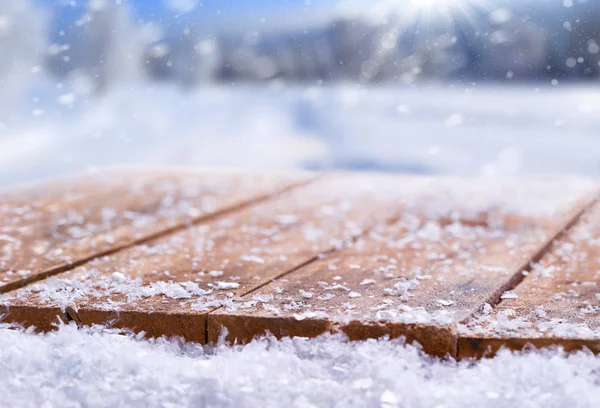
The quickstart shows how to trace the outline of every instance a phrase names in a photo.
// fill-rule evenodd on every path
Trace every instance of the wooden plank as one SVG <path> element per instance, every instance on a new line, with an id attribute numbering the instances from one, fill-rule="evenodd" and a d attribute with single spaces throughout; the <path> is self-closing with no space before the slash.
<path id="1" fill-rule="evenodd" d="M 485 186 L 483 195 L 480 184 L 442 181 L 431 185 L 434 196 L 427 194 L 416 200 L 399 221 L 389 226 L 380 226 L 366 237 L 341 250 L 289 274 L 210 314 L 208 320 L 208 341 L 216 341 L 224 328 L 228 329 L 226 339 L 232 342 L 245 342 L 268 331 L 276 336 L 313 336 L 329 331 L 344 331 L 352 340 L 388 335 L 392 337 L 404 336 L 410 341 L 417 340 L 428 354 L 457 356 L 457 339 L 456 324 L 463 321 L 487 302 L 491 302 L 518 280 L 520 271 L 547 246 L 549 241 L 574 219 L 591 200 L 581 193 L 587 189 L 570 189 L 567 184 L 542 183 L 527 187 L 527 183 Z"/>
<path id="2" fill-rule="evenodd" d="M 62 208 L 70 208 L 87 200 L 106 200 L 106 197 L 113 197 L 123 193 L 125 188 L 129 182 L 128 178 L 136 177 L 135 173 L 130 174 L 130 177 L 123 178 L 123 173 L 117 177 L 111 177 L 116 173 L 112 169 L 101 172 L 89 173 L 82 175 L 66 177 L 56 180 L 45 182 L 32 183 L 0 192 L 0 225 L 5 231 L 10 225 L 15 227 L 33 225 L 51 217 Z"/>
<path id="3" fill-rule="evenodd" d="M 4 297 L 3 302 L 7 307 L 6 320 L 32 324 L 43 330 L 50 330 L 58 314 L 85 324 L 113 322 L 114 326 L 146 331 L 150 336 L 179 335 L 189 340 L 206 342 L 206 316 L 208 312 L 224 304 L 231 304 L 235 299 L 312 260 L 318 255 L 331 250 L 356 237 L 375 224 L 397 217 L 405 204 L 405 198 L 427 185 L 430 180 L 368 175 L 331 175 L 310 185 L 293 190 L 277 198 L 146 243 L 95 260 L 59 276 L 11 293 Z"/>
<path id="4" fill-rule="evenodd" d="M 328 331 L 342 330 L 354 339 L 392 335 L 421 341 L 426 351 L 434 355 L 457 354 L 456 324 L 498 296 L 520 276 L 518 272 L 590 201 L 593 184 L 549 181 L 495 183 L 457 180 L 357 175 L 332 176 L 256 205 L 97 259 L 70 271 L 3 296 L 6 320 L 36 326 L 41 330 L 50 330 L 57 317 L 82 324 L 105 323 L 154 335 L 178 335 L 197 342 L 215 341 L 222 326 L 229 330 L 228 340 L 246 341 L 268 330 L 277 335 L 315 336 Z M 356 239 L 369 228 L 370 236 Z M 398 218 L 390 227 L 380 224 Z M 345 247 L 339 252 L 330 253 L 333 248 Z"/>
<path id="5" fill-rule="evenodd" d="M 223 211 L 234 208 L 308 181 L 312 176 L 301 174 L 282 176 L 265 174 L 247 175 L 223 172 L 211 172 L 122 169 L 79 178 L 68 178 L 48 185 L 32 186 L 5 193 L 0 200 L 0 292 L 5 292 L 63 270 L 97 255 L 109 252 Z"/>
<path id="6" fill-rule="evenodd" d="M 566 350 L 574 350 L 586 347 L 596 353 L 600 353 L 600 204 L 596 204 L 564 237 L 553 244 L 550 251 L 528 271 L 524 281 L 512 291 L 505 293 L 500 303 L 492 309 L 488 307 L 460 328 L 461 337 L 459 345 L 461 358 L 480 357 L 484 355 L 493 355 L 502 347 L 518 350 L 530 345 L 539 348 L 560 345 Z"/>

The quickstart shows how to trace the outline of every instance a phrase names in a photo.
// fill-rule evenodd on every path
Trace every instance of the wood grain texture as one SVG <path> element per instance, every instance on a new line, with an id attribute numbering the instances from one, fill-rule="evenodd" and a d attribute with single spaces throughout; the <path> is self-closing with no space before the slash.
<path id="1" fill-rule="evenodd" d="M 5 292 L 65 269 L 99 254 L 107 253 L 211 215 L 246 204 L 297 184 L 305 183 L 311 176 L 299 174 L 286 176 L 267 175 L 242 175 L 233 173 L 160 170 L 147 170 L 123 169 L 75 178 L 66 178 L 58 182 L 30 186 L 7 192 L 0 199 L 0 292 Z"/>
<path id="2" fill-rule="evenodd" d="M 587 213 L 559 240 L 553 243 L 550 250 L 541 260 L 526 271 L 527 275 L 521 284 L 513 291 L 505 294 L 501 302 L 493 309 L 489 308 L 472 319 L 465 325 L 461 327 L 460 354 L 462 358 L 478 357 L 495 354 L 501 347 L 519 350 L 529 345 L 538 348 L 560 345 L 567 351 L 586 347 L 596 353 L 600 353 L 600 205 L 598 203 Z"/>
<path id="3" fill-rule="evenodd" d="M 87 205 L 94 209 L 77 223 L 55 226 L 50 238 L 67 236 L 65 250 L 72 257 L 106 252 L 107 236 L 121 248 L 27 287 L 11 291 L 0 298 L 4 320 L 51 331 L 56 322 L 72 320 L 82 325 L 106 324 L 152 336 L 178 336 L 201 343 L 217 341 L 227 328 L 226 340 L 241 343 L 268 332 L 278 337 L 293 336 L 313 337 L 328 332 L 343 332 L 352 340 L 389 336 L 418 342 L 429 355 L 459 357 L 462 345 L 459 334 L 468 319 L 497 303 L 503 293 L 520 282 L 529 263 L 538 259 L 554 238 L 579 216 L 597 194 L 595 183 L 566 180 L 512 180 L 411 177 L 359 174 L 325 174 L 316 180 L 263 201 L 252 198 L 306 180 L 295 178 L 256 179 L 251 176 L 184 175 L 174 173 L 142 175 L 141 187 L 132 192 L 127 183 L 106 186 L 106 197 L 121 187 L 138 207 L 126 211 L 124 203 L 116 213 L 134 212 L 135 217 L 112 217 L 106 225 L 100 221 L 104 204 Z M 2 248 L 8 265 L 24 262 L 49 262 L 35 255 L 21 259 L 10 242 Z M 71 237 L 73 225 L 85 231 L 83 238 Z M 64 206 L 80 205 L 78 199 L 66 198 Z M 136 239 L 155 235 L 157 230 L 164 233 L 134 245 Z M 37 219 L 55 220 L 52 210 Z M 234 208 L 226 213 L 218 212 L 223 208 Z"/>
<path id="4" fill-rule="evenodd" d="M 223 328 L 227 329 L 227 341 L 247 343 L 254 337 L 269 332 L 277 337 L 292 336 L 310 336 L 327 332 L 343 331 L 351 340 L 385 336 L 395 337 L 404 336 L 408 342 L 418 341 L 427 353 L 439 356 L 458 354 L 456 325 L 501 295 L 507 286 L 514 284 L 520 273 L 548 244 L 589 202 L 590 198 L 577 189 L 571 195 L 565 185 L 546 185 L 546 189 L 530 190 L 530 196 L 515 194 L 522 186 L 501 186 L 505 193 L 514 199 L 517 195 L 527 203 L 521 210 L 516 206 L 501 206 L 497 195 L 479 196 L 471 206 L 457 205 L 463 197 L 472 196 L 480 186 L 453 184 L 443 180 L 430 186 L 431 190 L 408 206 L 401 219 L 389 226 L 380 225 L 364 237 L 323 259 L 318 260 L 209 314 L 208 321 L 208 341 L 216 341 Z M 537 199 L 552 211 L 535 216 L 530 207 Z M 554 196 L 553 204 L 546 201 Z"/>
<path id="5" fill-rule="evenodd" d="M 274 199 L 258 204 L 127 249 L 94 260 L 57 277 L 9 294 L 3 301 L 7 309 L 6 321 L 33 321 L 40 323 L 39 313 L 48 318 L 47 308 L 61 310 L 70 318 L 83 324 L 104 323 L 145 332 L 150 336 L 177 335 L 196 341 L 205 341 L 206 313 L 239 297 L 302 265 L 356 237 L 375 224 L 397 217 L 405 204 L 404 197 L 429 184 L 429 179 L 406 179 L 399 177 L 360 175 L 330 175 L 309 185 L 295 189 Z"/>

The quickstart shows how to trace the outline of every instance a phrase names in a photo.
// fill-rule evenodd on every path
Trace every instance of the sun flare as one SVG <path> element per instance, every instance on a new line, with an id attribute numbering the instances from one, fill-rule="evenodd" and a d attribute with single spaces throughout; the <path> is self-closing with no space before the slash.
<path id="1" fill-rule="evenodd" d="M 441 25 L 454 26 L 465 23 L 471 26 L 477 26 L 481 14 L 490 14 L 496 7 L 493 6 L 493 0 L 384 0 L 375 4 L 372 10 L 379 15 L 394 15 L 408 25 L 413 24 L 429 24 L 436 23 L 437 26 Z"/>

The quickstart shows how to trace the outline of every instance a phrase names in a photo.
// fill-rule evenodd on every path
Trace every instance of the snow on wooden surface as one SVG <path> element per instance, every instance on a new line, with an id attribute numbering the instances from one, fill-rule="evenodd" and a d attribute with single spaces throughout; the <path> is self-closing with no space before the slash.
<path id="1" fill-rule="evenodd" d="M 595 220 L 586 212 L 597 194 L 595 183 L 577 180 L 515 180 L 412 177 L 360 174 L 280 175 L 139 171 L 63 181 L 46 193 L 28 197 L 26 189 L 2 199 L 0 243 L 5 290 L 37 281 L 3 295 L 4 320 L 51 331 L 58 318 L 82 325 L 99 324 L 146 333 L 152 337 L 177 335 L 199 343 L 216 342 L 226 328 L 226 340 L 245 343 L 258 335 L 313 337 L 324 333 L 342 331 L 351 339 L 387 336 L 417 340 L 428 354 L 458 356 L 473 333 L 506 342 L 530 326 L 522 325 L 508 336 L 491 331 L 492 319 L 505 319 L 505 305 L 516 300 L 527 303 L 532 277 L 539 270 L 561 269 L 572 234 Z M 585 312 L 578 312 L 577 319 L 597 318 L 600 300 L 590 271 L 584 278 L 577 278 L 586 289 Z M 595 254 L 589 247 L 600 238 L 599 231 L 588 228 L 583 234 L 587 247 L 576 246 L 579 264 L 588 260 L 580 254 Z M 551 285 L 534 302 L 569 292 Z M 600 338 L 593 324 L 583 341 Z M 581 324 L 569 314 L 559 316 L 570 324 Z M 519 285 L 533 263 L 533 272 Z M 553 255 L 561 244 L 560 256 Z"/>
<path id="2" fill-rule="evenodd" d="M 570 349 L 585 346 L 600 353 L 600 205 L 596 203 L 563 238 L 556 241 L 542 259 L 527 270 L 523 282 L 512 291 L 504 293 L 499 304 L 480 313 L 460 327 L 464 338 L 461 342 L 461 348 L 466 356 L 477 356 L 489 351 L 495 352 L 502 344 L 518 349 L 529 343 L 540 346 L 559 343 Z"/>
<path id="3" fill-rule="evenodd" d="M 429 184 L 424 180 L 406 180 L 385 176 L 360 176 L 352 177 L 329 175 L 307 186 L 300 187 L 273 199 L 126 249 L 94 260 L 73 270 L 25 288 L 11 295 L 8 319 L 22 320 L 25 315 L 29 322 L 45 326 L 52 324 L 57 313 L 68 313 L 71 318 L 86 324 L 113 321 L 119 326 L 130 327 L 156 335 L 179 335 L 205 343 L 205 319 L 207 312 L 225 304 L 232 304 L 234 299 L 297 267 L 313 260 L 320 254 L 330 251 L 361 234 L 378 222 L 384 222 L 398 216 L 406 196 Z"/>
<path id="4" fill-rule="evenodd" d="M 239 299 L 210 314 L 208 320 L 209 341 L 216 341 L 223 326 L 228 330 L 227 339 L 233 342 L 245 342 L 268 331 L 279 337 L 339 330 L 356 339 L 389 335 L 393 337 L 406 336 L 409 341 L 416 340 L 432 355 L 457 354 L 457 335 L 453 327 L 489 303 L 496 303 L 505 289 L 518 283 L 519 276 L 550 242 L 583 208 L 579 205 L 565 207 L 550 218 L 519 214 L 514 208 L 507 214 L 504 208 L 497 208 L 494 200 L 483 200 L 466 211 L 453 200 L 453 194 L 468 195 L 463 189 L 476 187 L 463 186 L 444 193 L 439 184 L 433 183 L 425 197 L 427 202 L 415 207 L 416 212 L 406 211 L 400 219 L 390 225 L 381 224 L 356 241 Z M 432 213 L 422 212 L 428 203 L 437 203 L 437 211 Z"/>
<path id="5" fill-rule="evenodd" d="M 193 171 L 148 170 L 125 169 L 102 172 L 78 178 L 68 178 L 58 182 L 24 187 L 17 190 L 4 192 L 0 199 L 0 291 L 7 291 L 43 276 L 55 273 L 102 253 L 110 252 L 194 221 L 259 199 L 309 179 L 308 175 L 294 174 L 285 176 L 261 175 L 243 175 L 223 172 L 201 173 Z"/>

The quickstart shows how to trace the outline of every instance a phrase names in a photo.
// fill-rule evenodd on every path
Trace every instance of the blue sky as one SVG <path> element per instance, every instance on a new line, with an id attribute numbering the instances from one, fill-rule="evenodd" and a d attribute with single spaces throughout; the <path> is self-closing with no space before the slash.
<path id="1" fill-rule="evenodd" d="M 122 0 L 130 5 L 137 19 L 145 21 L 164 21 L 174 24 L 176 20 L 185 22 L 191 21 L 210 30 L 215 28 L 253 26 L 263 24 L 271 26 L 281 26 L 305 24 L 326 18 L 340 0 L 194 0 Z M 43 5 L 52 7 L 56 18 L 55 23 L 59 25 L 68 25 L 80 16 L 89 0 L 75 0 L 75 6 L 70 5 L 71 0 L 34 0 Z M 181 14 L 166 5 L 171 1 L 197 1 L 198 5 L 191 12 Z M 360 3 L 368 0 L 353 0 Z"/>
<path id="2" fill-rule="evenodd" d="M 281 13 L 293 13 L 309 8 L 314 8 L 318 9 L 329 8 L 341 1 L 337 0 L 201 0 L 197 0 L 198 6 L 190 14 L 207 14 L 231 16 L 236 16 Z M 138 16 L 144 18 L 159 17 L 166 14 L 174 14 L 167 5 L 170 0 L 123 0 L 131 5 Z M 72 0 L 36 0 L 40 3 L 55 6 L 63 6 L 69 8 L 73 8 L 67 4 Z M 88 3 L 88 0 L 74 0 L 76 4 L 76 8 L 83 6 Z M 362 2 L 367 0 L 357 0 L 357 2 Z"/>
<path id="3" fill-rule="evenodd" d="M 228 15 L 238 15 L 263 13 L 286 12 L 292 13 L 308 8 L 326 9 L 342 2 L 342 0 L 196 0 L 199 5 L 193 13 L 205 13 L 212 14 L 220 13 Z M 140 16 L 146 16 L 166 14 L 170 12 L 166 4 L 170 0 L 124 0 L 132 5 L 136 11 Z M 491 3 L 527 3 L 539 6 L 548 6 L 552 7 L 561 6 L 563 2 L 562 0 L 495 0 L 486 2 Z M 72 0 L 38 0 L 38 2 L 53 5 L 67 4 Z M 373 3 L 375 0 L 354 0 L 353 3 L 360 3 L 364 4 Z M 89 0 L 73 0 L 79 5 L 85 5 Z M 349 4 L 353 1 L 344 0 Z M 598 0 L 586 0 L 592 2 L 594 2 Z M 398 0 L 399 3 L 403 0 Z"/>
<path id="4" fill-rule="evenodd" d="M 143 21 L 156 21 L 164 23 L 165 28 L 191 24 L 197 29 L 208 32 L 247 29 L 251 29 L 259 27 L 271 29 L 278 28 L 308 27 L 330 18 L 336 5 L 345 4 L 373 4 L 376 0 L 122 0 L 130 5 L 136 19 Z M 520 10 L 537 20 L 546 21 L 555 20 L 561 14 L 567 14 L 578 6 L 568 10 L 563 7 L 563 0 L 485 0 L 486 3 Z M 54 6 L 56 26 L 64 27 L 69 25 L 80 16 L 89 0 L 32 0 L 48 6 Z M 170 2 L 191 2 L 199 3 L 191 12 L 179 15 L 176 11 L 166 5 Z M 588 6 L 600 4 L 600 0 L 586 0 Z M 476 4 L 481 0 L 467 0 Z M 75 7 L 69 5 L 70 1 L 75 1 Z M 574 5 L 580 6 L 579 0 L 575 0 Z M 549 19 L 550 12 L 555 17 Z M 404 0 L 398 0 L 399 4 Z"/>

